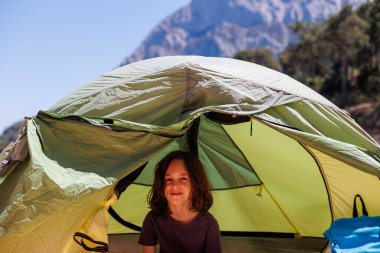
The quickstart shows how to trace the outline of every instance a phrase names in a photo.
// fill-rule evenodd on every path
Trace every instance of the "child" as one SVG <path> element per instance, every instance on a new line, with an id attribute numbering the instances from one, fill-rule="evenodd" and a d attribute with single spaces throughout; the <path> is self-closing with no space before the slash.
<path id="1" fill-rule="evenodd" d="M 213 201 L 206 175 L 200 160 L 190 152 L 175 151 L 170 153 L 159 162 L 156 167 L 154 183 L 148 196 L 148 200 L 151 210 L 145 218 L 139 240 L 139 244 L 143 244 L 143 253 L 155 253 L 157 241 L 160 247 L 160 252 L 167 253 L 221 253 L 220 233 L 218 224 L 216 220 L 208 211 L 211 206 Z"/>

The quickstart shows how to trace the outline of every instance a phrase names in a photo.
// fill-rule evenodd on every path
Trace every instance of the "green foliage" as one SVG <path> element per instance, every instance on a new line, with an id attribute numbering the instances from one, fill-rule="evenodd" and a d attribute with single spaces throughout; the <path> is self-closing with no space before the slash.
<path id="1" fill-rule="evenodd" d="M 356 11 L 352 10 L 351 6 L 344 6 L 340 12 L 322 23 L 298 23 L 290 27 L 299 38 L 299 42 L 291 45 L 281 54 L 280 59 L 283 71 L 302 82 L 307 84 L 333 101 L 343 107 L 361 102 L 368 102 L 371 98 L 374 100 L 380 92 L 380 0 L 376 0 L 367 3 L 361 7 Z"/>
<path id="2" fill-rule="evenodd" d="M 358 77 L 358 85 L 361 90 L 369 94 L 380 94 L 380 0 L 375 0 L 377 1 L 370 2 L 363 5 L 358 9 L 358 15 L 362 17 L 369 25 L 365 32 L 369 36 L 369 41 L 368 45 L 360 50 L 359 56 L 357 60 L 361 67 L 361 71 Z"/>
<path id="3" fill-rule="evenodd" d="M 368 42 L 368 37 L 365 31 L 368 26 L 367 22 L 359 17 L 357 13 L 352 10 L 351 6 L 345 6 L 339 13 L 326 21 L 326 28 L 323 32 L 324 40 L 327 41 L 335 53 L 330 56 L 336 59 L 340 66 L 339 72 L 340 76 L 340 79 L 336 78 L 332 80 L 340 80 L 340 83 L 328 82 L 328 84 L 333 85 L 338 88 L 332 90 L 341 90 L 341 99 L 340 104 L 342 107 L 347 105 L 347 93 L 348 85 L 354 85 L 354 80 L 349 78 L 349 74 L 351 77 L 350 69 L 353 70 L 358 67 L 354 65 L 356 62 L 355 60 L 360 49 L 367 46 Z"/>
<path id="4" fill-rule="evenodd" d="M 260 48 L 256 49 L 251 49 L 238 52 L 233 56 L 233 58 L 258 64 L 278 71 L 280 70 L 280 65 L 279 63 L 274 56 L 272 51 L 270 49 L 264 48 Z"/>
<path id="5" fill-rule="evenodd" d="M 328 47 L 327 43 L 321 39 L 322 35 L 323 26 L 315 23 L 296 23 L 290 27 L 292 30 L 300 39 L 299 43 L 290 45 L 280 56 L 280 61 L 284 72 L 292 76 L 303 83 L 307 84 L 313 88 L 319 90 L 330 71 L 332 62 L 328 60 L 332 49 Z"/>

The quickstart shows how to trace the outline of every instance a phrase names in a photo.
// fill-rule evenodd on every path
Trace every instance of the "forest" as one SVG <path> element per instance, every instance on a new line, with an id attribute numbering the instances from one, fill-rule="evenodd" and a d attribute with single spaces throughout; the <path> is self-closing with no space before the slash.
<path id="1" fill-rule="evenodd" d="M 380 0 L 368 2 L 355 10 L 350 6 L 344 6 L 340 12 L 321 23 L 297 23 L 289 27 L 298 38 L 297 42 L 292 44 L 278 56 L 274 56 L 270 49 L 264 48 L 242 51 L 235 54 L 234 58 L 257 63 L 284 73 L 307 85 L 330 100 L 339 107 L 347 110 L 356 121 L 379 141 L 380 136 L 380 6 Z"/>

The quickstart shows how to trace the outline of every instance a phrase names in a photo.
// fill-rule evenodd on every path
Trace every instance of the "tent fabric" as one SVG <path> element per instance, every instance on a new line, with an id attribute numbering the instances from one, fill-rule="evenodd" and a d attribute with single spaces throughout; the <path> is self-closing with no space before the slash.
<path id="1" fill-rule="evenodd" d="M 147 60 L 125 66 L 110 72 L 98 79 L 80 88 L 54 105 L 48 112 L 54 115 L 65 116 L 74 115 L 102 122 L 104 118 L 115 119 L 123 127 L 125 120 L 141 124 L 167 127 L 185 120 L 188 124 L 202 112 L 213 111 L 235 114 L 255 115 L 260 116 L 260 112 L 267 117 L 273 118 L 282 125 L 289 125 L 309 134 L 313 134 L 312 140 L 319 139 L 328 143 L 322 143 L 320 148 L 328 146 L 334 151 L 330 153 L 345 155 L 340 150 L 346 150 L 358 153 L 356 161 L 364 169 L 369 170 L 376 175 L 380 175 L 379 157 L 368 157 L 366 152 L 356 150 L 355 146 L 363 147 L 370 152 L 376 154 L 380 149 L 376 142 L 357 125 L 346 113 L 312 90 L 287 76 L 258 65 L 252 70 L 254 64 L 230 59 L 174 56 L 166 57 L 164 61 L 160 58 Z M 343 148 L 340 142 L 331 144 L 336 140 L 343 142 Z M 278 110 L 284 110 L 279 118 Z M 345 161 L 351 162 L 352 158 Z M 328 127 L 323 126 L 328 123 Z"/>
<path id="2" fill-rule="evenodd" d="M 244 237 L 222 236 L 221 240 L 222 248 L 224 253 L 245 253 L 260 252 L 271 253 L 278 252 L 291 253 L 295 252 L 299 253 L 318 252 L 326 245 L 326 241 L 322 238 L 297 238 L 296 240 L 293 238 L 274 238 L 252 237 Z M 110 253 L 141 252 L 141 245 L 137 245 L 134 243 L 138 240 L 139 234 L 118 234 L 118 235 L 109 235 L 110 245 Z"/>
<path id="3" fill-rule="evenodd" d="M 72 92 L 47 110 L 39 112 L 36 116 L 26 119 L 15 141 L 0 154 L 0 244 L 3 252 L 88 252 L 73 240 L 73 235 L 78 231 L 97 241 L 107 242 L 107 234 L 135 232 L 121 226 L 105 214 L 110 205 L 127 221 L 140 227 L 148 210 L 146 196 L 152 183 L 154 167 L 158 160 L 172 150 L 189 150 L 197 153 L 205 167 L 216 201 L 211 211 L 218 220 L 223 232 L 282 233 L 305 237 L 320 237 L 335 218 L 350 217 L 350 202 L 358 192 L 365 200 L 369 213 L 380 216 L 380 203 L 376 200 L 380 187 L 380 147 L 348 114 L 309 88 L 283 74 L 258 65 L 231 59 L 193 56 L 173 56 L 156 58 L 134 63 L 111 71 Z M 114 190 L 118 181 L 139 168 L 143 168 L 137 179 L 119 197 Z"/>

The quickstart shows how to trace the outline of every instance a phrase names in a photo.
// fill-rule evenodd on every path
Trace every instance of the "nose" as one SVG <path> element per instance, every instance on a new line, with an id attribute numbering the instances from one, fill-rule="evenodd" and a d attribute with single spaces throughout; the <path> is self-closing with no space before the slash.
<path id="1" fill-rule="evenodd" d="M 170 187 L 174 189 L 178 189 L 180 187 L 181 183 L 179 180 L 172 180 L 169 185 Z"/>
<path id="2" fill-rule="evenodd" d="M 178 180 L 174 180 L 172 185 L 174 189 L 175 188 L 177 188 L 181 185 L 180 184 Z"/>

